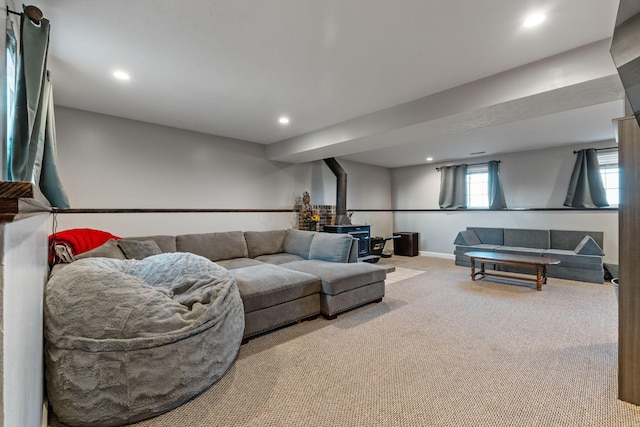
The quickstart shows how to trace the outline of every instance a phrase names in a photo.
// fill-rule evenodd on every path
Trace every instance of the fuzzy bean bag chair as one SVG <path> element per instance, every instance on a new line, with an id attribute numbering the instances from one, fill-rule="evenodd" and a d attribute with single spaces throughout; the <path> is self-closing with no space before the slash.
<path id="1" fill-rule="evenodd" d="M 47 394 L 54 411 L 61 421 L 72 426 L 115 426 L 142 420 L 175 408 L 202 392 L 222 377 L 235 359 L 241 343 L 244 327 L 243 306 L 235 281 L 227 270 L 201 256 L 185 253 L 166 253 L 139 260 L 122 260 L 103 258 L 91 258 L 79 260 L 61 269 L 53 275 L 46 286 L 44 314 Z"/>

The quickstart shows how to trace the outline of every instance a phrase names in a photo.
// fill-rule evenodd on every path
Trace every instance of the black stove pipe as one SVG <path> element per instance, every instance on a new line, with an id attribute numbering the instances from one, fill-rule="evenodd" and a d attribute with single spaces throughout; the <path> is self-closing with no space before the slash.
<path id="1" fill-rule="evenodd" d="M 323 159 L 326 164 L 331 170 L 337 179 L 336 204 L 336 225 L 350 225 L 351 223 L 350 219 L 347 214 L 346 200 L 347 188 L 347 175 L 343 168 L 339 164 L 336 159 L 332 157 Z"/>

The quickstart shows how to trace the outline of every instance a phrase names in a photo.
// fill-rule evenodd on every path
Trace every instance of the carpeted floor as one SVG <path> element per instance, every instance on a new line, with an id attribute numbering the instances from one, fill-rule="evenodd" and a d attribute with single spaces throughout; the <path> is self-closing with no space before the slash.
<path id="1" fill-rule="evenodd" d="M 321 318 L 291 326 L 260 337 L 241 347 L 237 362 L 220 381 L 194 400 L 168 413 L 134 425 L 140 427 L 173 426 L 197 427 L 220 426 L 578 426 L 640 426 L 640 408 L 617 400 L 617 305 L 613 287 L 551 278 L 539 293 L 534 288 L 490 281 L 470 281 L 470 269 L 453 266 L 453 261 L 426 257 L 393 257 L 387 262 L 396 266 L 396 273 L 408 273 L 410 277 L 398 281 L 390 280 L 383 302 L 359 308 L 330 321 Z M 62 426 L 53 415 L 50 426 Z M 420 274 L 406 270 L 425 271 Z"/>

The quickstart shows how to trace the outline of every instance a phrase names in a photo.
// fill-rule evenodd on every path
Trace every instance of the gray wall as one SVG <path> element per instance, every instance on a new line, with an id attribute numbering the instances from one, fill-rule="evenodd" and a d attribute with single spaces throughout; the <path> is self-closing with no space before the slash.
<path id="1" fill-rule="evenodd" d="M 59 169 L 73 208 L 204 208 L 227 209 L 291 209 L 303 191 L 310 191 L 313 204 L 335 204 L 336 178 L 322 161 L 295 165 L 266 160 L 264 145 L 213 136 L 56 106 Z M 160 233 L 173 234 L 233 230 L 260 230 L 294 227 L 297 223 L 294 213 L 227 213 L 221 214 L 61 214 L 56 216 L 57 230 L 80 227 L 97 228 L 122 236 Z M 390 170 L 339 159 L 348 176 L 347 207 L 391 209 Z M 373 233 L 387 235 L 392 231 L 392 213 L 354 215 L 354 221 L 373 223 Z"/>
<path id="2" fill-rule="evenodd" d="M 451 256 L 456 234 L 468 226 L 604 231 L 605 260 L 616 263 L 618 259 L 618 221 L 617 212 L 577 212 L 569 210 L 561 212 L 528 211 L 516 212 L 471 212 L 448 211 L 419 213 L 415 212 L 397 213 L 394 217 L 394 231 L 414 231 L 420 233 L 420 251 Z M 473 163 L 491 160 L 501 160 L 500 169 L 506 201 L 509 208 L 562 208 L 575 158 L 573 151 L 580 148 L 616 146 L 615 141 L 604 141 L 598 143 L 567 146 L 469 159 L 455 163 Z M 400 209 L 438 209 L 440 175 L 435 168 L 440 165 L 430 164 L 391 170 L 393 208 Z"/>

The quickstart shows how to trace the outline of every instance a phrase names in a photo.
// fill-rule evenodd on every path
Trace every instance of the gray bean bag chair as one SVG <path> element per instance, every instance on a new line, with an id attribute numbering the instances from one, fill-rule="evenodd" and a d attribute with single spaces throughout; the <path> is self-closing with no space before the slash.
<path id="1" fill-rule="evenodd" d="M 166 253 L 139 260 L 122 260 L 103 258 L 91 258 L 79 260 L 56 272 L 46 285 L 44 313 L 46 377 L 48 399 L 61 422 L 75 426 L 115 426 L 148 418 L 177 407 L 202 392 L 222 377 L 235 359 L 241 343 L 244 327 L 243 306 L 235 281 L 227 270 L 200 256 L 184 253 Z"/>

